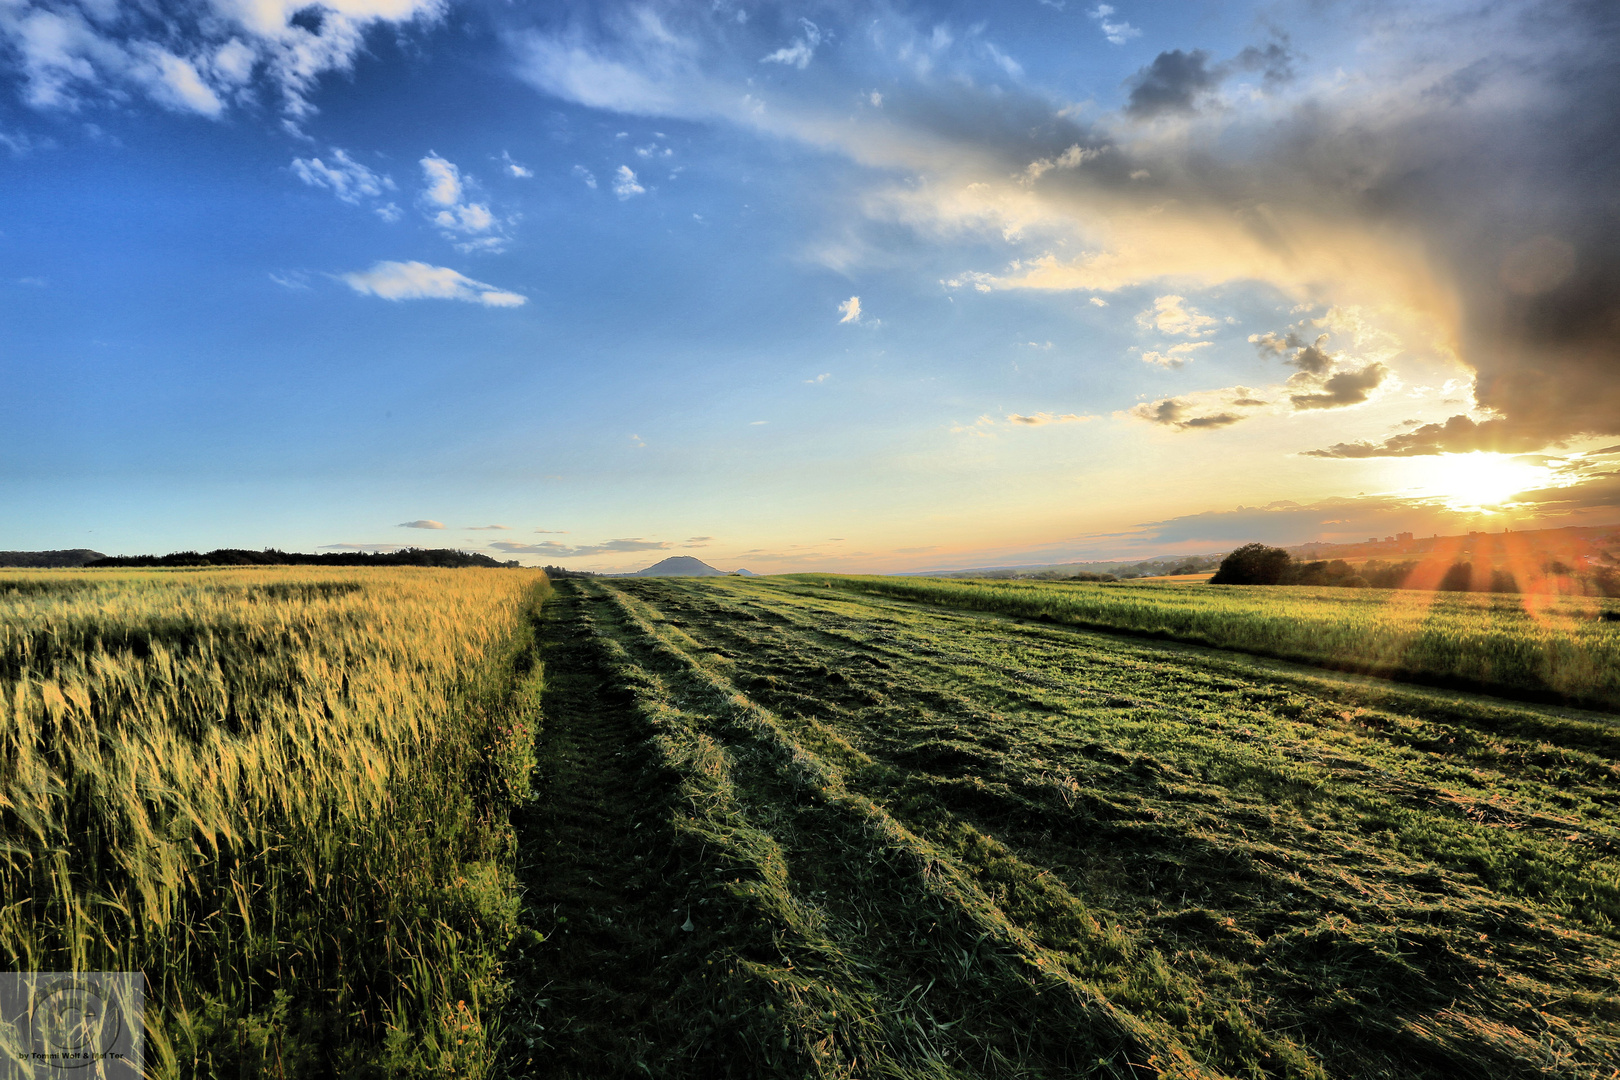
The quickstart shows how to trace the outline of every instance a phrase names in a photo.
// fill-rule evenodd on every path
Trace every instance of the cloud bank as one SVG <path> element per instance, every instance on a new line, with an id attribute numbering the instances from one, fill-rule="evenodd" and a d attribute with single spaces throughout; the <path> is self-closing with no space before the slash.
<path id="1" fill-rule="evenodd" d="M 869 192 L 862 206 L 872 218 L 936 235 L 982 233 L 1023 249 L 1004 269 L 961 275 L 976 288 L 1113 292 L 1128 286 L 1173 282 L 1176 296 L 1233 282 L 1266 282 L 1294 300 L 1414 313 L 1428 324 L 1428 339 L 1405 344 L 1453 356 L 1473 371 L 1476 409 L 1427 431 L 1372 438 L 1336 456 L 1437 452 L 1478 446 L 1482 427 L 1499 446 L 1549 446 L 1582 434 L 1620 434 L 1620 202 L 1613 197 L 1614 147 L 1620 145 L 1620 9 L 1598 0 L 1520 0 L 1489 5 L 1406 5 L 1379 1 L 1313 8 L 1343 48 L 1315 69 L 1280 34 L 1225 55 L 1190 44 L 1162 52 L 1126 81 L 1120 110 L 1100 115 L 1008 79 L 964 31 L 912 24 L 891 9 L 865 10 L 841 38 L 839 61 L 853 73 L 786 96 L 750 86 L 744 69 L 781 43 L 730 62 L 735 22 L 705 8 L 610 8 L 601 19 L 519 39 L 521 73 L 541 90 L 600 110 L 731 123 L 835 152 L 897 178 Z M 1327 368 L 1307 338 L 1293 345 L 1277 342 L 1310 385 L 1290 385 L 1283 399 L 1294 409 L 1347 407 L 1368 399 L 1397 369 L 1376 356 Z M 1178 395 L 1149 409 L 1162 422 L 1186 429 L 1235 423 L 1238 411 L 1188 412 Z M 1106 4 L 1087 12 L 1109 40 L 1123 44 L 1135 31 Z M 880 107 L 850 112 L 848 105 L 876 73 L 888 76 Z M 1164 332 L 1196 338 L 1210 331 L 1183 302 L 1188 322 L 1164 312 Z"/>
<path id="2" fill-rule="evenodd" d="M 324 74 L 349 70 L 372 28 L 433 22 L 445 11 L 445 0 L 338 0 L 313 6 L 300 0 L 159 0 L 144 5 L 93 0 L 9 0 L 0 6 L 0 47 L 24 79 L 23 99 L 36 108 L 72 110 L 135 92 L 168 109 L 217 119 L 233 105 L 251 103 L 266 89 L 293 123 L 315 112 L 307 97 Z"/>

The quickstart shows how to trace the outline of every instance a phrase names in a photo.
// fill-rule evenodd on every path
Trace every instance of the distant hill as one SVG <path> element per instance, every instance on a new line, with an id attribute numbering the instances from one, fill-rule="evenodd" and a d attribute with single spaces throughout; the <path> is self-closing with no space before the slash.
<path id="1" fill-rule="evenodd" d="M 736 576 L 745 577 L 761 576 L 744 568 L 740 568 L 734 572 Z"/>
<path id="2" fill-rule="evenodd" d="M 0 551 L 0 567 L 25 568 L 43 568 L 76 567 L 107 557 L 102 553 L 88 549 L 66 549 L 45 551 Z"/>
<path id="3" fill-rule="evenodd" d="M 620 576 L 654 577 L 665 576 L 723 576 L 724 572 L 717 569 L 694 557 L 688 556 L 673 556 L 636 572 Z"/>

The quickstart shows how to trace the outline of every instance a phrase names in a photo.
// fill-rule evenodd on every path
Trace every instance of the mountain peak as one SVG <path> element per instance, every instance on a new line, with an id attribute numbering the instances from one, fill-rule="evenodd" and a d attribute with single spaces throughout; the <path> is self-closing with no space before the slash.
<path id="1" fill-rule="evenodd" d="M 694 557 L 688 556 L 673 556 L 626 576 L 723 576 L 723 572 Z"/>

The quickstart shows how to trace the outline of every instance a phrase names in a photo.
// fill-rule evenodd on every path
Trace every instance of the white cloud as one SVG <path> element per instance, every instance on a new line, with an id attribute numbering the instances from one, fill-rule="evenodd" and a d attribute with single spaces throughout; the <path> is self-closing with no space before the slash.
<path id="1" fill-rule="evenodd" d="M 426 185 L 422 197 L 425 202 L 444 207 L 452 207 L 462 201 L 463 187 L 458 166 L 432 153 L 420 160 Z"/>
<path id="2" fill-rule="evenodd" d="M 1096 8 L 1087 12 L 1088 17 L 1098 22 L 1101 29 L 1109 42 L 1116 45 L 1123 45 L 1129 40 L 1141 35 L 1141 31 L 1124 21 L 1116 22 L 1110 21 L 1116 10 L 1108 4 L 1099 4 Z"/>
<path id="3" fill-rule="evenodd" d="M 596 555 L 664 550 L 675 546 L 669 541 L 652 541 L 639 538 L 612 539 L 601 544 L 573 546 L 553 541 L 546 541 L 535 544 L 524 544 L 513 541 L 496 541 L 489 546 L 510 554 L 530 554 L 547 555 L 560 558 L 573 558 Z"/>
<path id="4" fill-rule="evenodd" d="M 511 531 L 511 527 L 503 524 L 492 524 L 483 526 L 475 526 L 463 527 L 468 531 Z"/>
<path id="5" fill-rule="evenodd" d="M 10 0 L 0 5 L 0 36 L 17 56 L 25 84 L 23 97 L 34 107 L 72 109 L 91 99 L 118 100 L 133 89 L 166 109 L 211 117 L 221 116 L 231 105 L 257 100 L 255 83 L 272 90 L 291 124 L 313 113 L 306 97 L 323 74 L 350 69 L 370 30 L 382 23 L 397 26 L 436 19 L 444 9 L 446 0 L 339 0 L 318 6 L 319 19 L 297 18 L 313 9 L 303 0 L 203 0 L 191 5 L 114 4 L 105 0 Z"/>
<path id="6" fill-rule="evenodd" d="M 813 378 L 802 381 L 806 384 L 813 385 L 818 385 L 823 383 L 831 377 L 829 373 L 822 373 Z"/>
<path id="7" fill-rule="evenodd" d="M 392 181 L 350 158 L 344 150 L 333 147 L 331 165 L 316 157 L 294 159 L 290 167 L 294 174 L 307 185 L 330 190 L 342 201 L 357 205 L 362 199 L 379 197 L 385 188 L 392 189 L 394 185 Z"/>
<path id="8" fill-rule="evenodd" d="M 852 296 L 846 301 L 839 304 L 837 309 L 841 314 L 840 323 L 860 323 L 862 315 L 860 297 Z"/>
<path id="9" fill-rule="evenodd" d="M 418 529 L 441 530 L 447 527 L 441 522 L 429 519 L 420 519 L 401 523 L 397 527 Z"/>
<path id="10" fill-rule="evenodd" d="M 582 179 L 587 187 L 594 189 L 598 186 L 596 177 L 591 171 L 579 165 L 575 165 L 572 170 L 572 175 Z"/>
<path id="11" fill-rule="evenodd" d="M 1137 323 L 1145 329 L 1155 328 L 1162 333 L 1181 336 L 1196 337 L 1210 335 L 1220 324 L 1220 320 L 1204 314 L 1194 308 L 1185 306 L 1184 298 L 1178 295 L 1171 294 L 1156 298 L 1152 308 L 1144 311 L 1137 316 Z"/>
<path id="12" fill-rule="evenodd" d="M 524 296 L 473 280 L 449 268 L 439 267 L 416 261 L 407 262 L 381 261 L 365 271 L 342 274 L 341 279 L 357 292 L 393 301 L 416 299 L 448 299 L 476 303 L 489 307 L 518 307 L 528 302 Z"/>
<path id="13" fill-rule="evenodd" d="M 1054 414 L 1047 412 L 1040 412 L 1032 415 L 1008 414 L 1005 419 L 1011 424 L 1025 426 L 1042 426 L 1052 424 L 1065 424 L 1084 423 L 1096 419 L 1096 416 L 1071 414 Z"/>
<path id="14" fill-rule="evenodd" d="M 617 170 L 614 177 L 613 190 L 620 200 L 626 200 L 637 195 L 644 194 L 646 190 L 638 181 L 635 172 L 625 165 L 621 165 Z"/>
<path id="15" fill-rule="evenodd" d="M 1196 350 L 1213 346 L 1211 341 L 1179 343 L 1170 347 L 1162 353 L 1158 351 L 1145 351 L 1141 357 L 1143 362 L 1172 368 L 1181 367 L 1192 355 Z"/>
<path id="16" fill-rule="evenodd" d="M 1101 307 L 1105 307 L 1109 306 L 1108 301 L 1096 296 L 1089 298 L 1089 303 L 1094 306 Z"/>
<path id="17" fill-rule="evenodd" d="M 466 200 L 466 184 L 457 165 L 431 152 L 419 162 L 423 170 L 425 187 L 421 196 L 422 205 L 433 224 L 463 252 L 501 250 L 507 241 L 498 221 L 486 204 Z"/>
<path id="18" fill-rule="evenodd" d="M 802 70 L 808 66 L 816 49 L 823 40 L 823 33 L 816 24 L 805 18 L 800 18 L 802 33 L 789 44 L 761 58 L 761 63 L 777 63 L 796 67 Z"/>
<path id="19" fill-rule="evenodd" d="M 503 151 L 501 159 L 506 172 L 514 178 L 523 179 L 533 178 L 534 174 L 531 169 L 516 162 L 507 151 Z"/>

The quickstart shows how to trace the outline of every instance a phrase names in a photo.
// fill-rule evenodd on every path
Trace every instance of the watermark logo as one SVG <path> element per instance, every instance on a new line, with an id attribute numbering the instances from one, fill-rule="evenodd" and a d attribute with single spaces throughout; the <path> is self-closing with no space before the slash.
<path id="1" fill-rule="evenodd" d="M 139 973 L 123 972 L 37 973 L 0 973 L 0 1080 L 140 1080 L 143 1041 L 144 977 Z"/>

